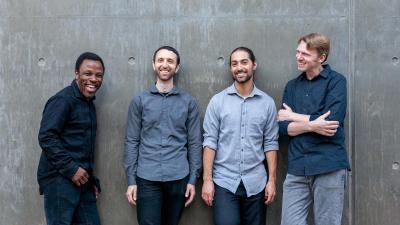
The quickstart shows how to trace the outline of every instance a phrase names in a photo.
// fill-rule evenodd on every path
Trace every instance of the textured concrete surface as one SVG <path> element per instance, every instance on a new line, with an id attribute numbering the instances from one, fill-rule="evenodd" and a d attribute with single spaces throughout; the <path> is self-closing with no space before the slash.
<path id="1" fill-rule="evenodd" d="M 104 58 L 107 70 L 105 80 L 96 100 L 98 114 L 97 173 L 102 181 L 103 193 L 98 203 L 103 224 L 110 225 L 136 224 L 135 208 L 129 206 L 124 196 L 126 184 L 122 163 L 123 151 L 123 139 L 128 105 L 132 96 L 148 88 L 154 81 L 151 65 L 152 52 L 161 45 L 171 45 L 176 47 L 182 55 L 182 69 L 177 78 L 177 85 L 187 90 L 198 99 L 203 118 L 209 98 L 232 82 L 228 68 L 229 54 L 233 48 L 242 45 L 252 48 L 257 56 L 259 66 L 256 75 L 256 85 L 274 97 L 278 106 L 286 82 L 297 75 L 294 58 L 297 37 L 315 31 L 324 33 L 331 37 L 332 49 L 329 61 L 333 68 L 347 76 L 349 91 L 349 107 L 347 123 L 347 141 L 353 165 L 348 191 L 344 224 L 369 225 L 394 225 L 400 222 L 400 176 L 399 163 L 400 159 L 399 142 L 400 123 L 397 115 L 400 109 L 398 102 L 400 79 L 400 2 L 396 0 L 341 0 L 331 1 L 309 0 L 250 0 L 246 1 L 232 0 L 175 1 L 97 0 L 78 1 L 0 0 L 0 206 L 0 225 L 45 225 L 42 196 L 38 194 L 36 171 L 40 150 L 36 139 L 43 106 L 49 97 L 72 81 L 75 59 L 82 51 L 94 51 Z M 194 204 L 184 211 L 181 225 L 206 225 L 212 222 L 211 209 L 204 205 L 198 195 Z M 286 140 L 281 140 L 278 190 L 280 195 L 286 167 Z M 281 197 L 268 209 L 267 224 L 272 225 L 279 224 Z M 199 181 L 197 191 L 201 191 Z"/>

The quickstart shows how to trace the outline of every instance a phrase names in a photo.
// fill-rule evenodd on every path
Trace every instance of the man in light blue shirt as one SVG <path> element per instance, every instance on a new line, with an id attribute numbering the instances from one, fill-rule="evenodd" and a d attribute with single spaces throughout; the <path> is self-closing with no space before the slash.
<path id="1" fill-rule="evenodd" d="M 265 224 L 266 218 L 266 204 L 270 204 L 275 200 L 276 190 L 276 174 L 278 142 L 278 127 L 276 117 L 276 108 L 273 99 L 265 93 L 255 87 L 253 79 L 254 72 L 257 66 L 254 54 L 251 50 L 245 47 L 239 47 L 232 51 L 230 58 L 230 67 L 234 83 L 211 99 L 207 109 L 204 121 L 203 164 L 203 178 L 202 197 L 206 204 L 213 207 L 214 221 L 215 225 L 248 224 Z M 268 176 L 264 162 L 266 157 L 268 165 Z"/>

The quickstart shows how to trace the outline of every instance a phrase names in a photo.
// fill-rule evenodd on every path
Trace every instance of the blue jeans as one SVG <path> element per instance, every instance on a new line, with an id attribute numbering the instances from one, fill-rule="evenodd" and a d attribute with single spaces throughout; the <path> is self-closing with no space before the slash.
<path id="1" fill-rule="evenodd" d="M 46 217 L 47 225 L 100 225 L 100 221 L 96 203 L 96 198 L 91 185 L 88 184 L 78 187 L 70 180 L 62 176 L 57 176 L 54 180 L 43 187 L 45 213 Z"/>
<path id="2" fill-rule="evenodd" d="M 137 217 L 139 225 L 178 225 L 184 207 L 185 199 L 185 194 L 188 181 L 188 175 L 186 178 L 178 180 L 165 182 L 151 181 L 138 177 L 136 180 L 138 188 L 137 197 Z"/>
<path id="3" fill-rule="evenodd" d="M 213 211 L 214 223 L 216 225 L 265 225 L 266 219 L 266 206 L 264 203 L 264 190 L 259 193 L 259 194 L 248 197 L 247 196 L 245 188 L 242 182 L 241 182 L 238 188 L 234 194 L 228 190 L 217 185 L 215 185 L 215 190 Z"/>
<path id="4" fill-rule="evenodd" d="M 283 195 L 282 216 L 281 225 L 307 225 L 307 217 L 311 206 L 313 203 L 314 221 L 314 225 L 340 225 L 341 223 L 343 209 L 346 180 L 347 180 L 347 170 L 343 169 L 329 173 L 311 176 L 298 176 L 287 174 L 283 189 Z"/>

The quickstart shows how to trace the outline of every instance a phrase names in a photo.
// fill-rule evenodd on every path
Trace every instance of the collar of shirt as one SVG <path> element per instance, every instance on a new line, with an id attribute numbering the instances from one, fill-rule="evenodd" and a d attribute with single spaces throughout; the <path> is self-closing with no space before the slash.
<path id="1" fill-rule="evenodd" d="M 234 83 L 229 87 L 228 86 L 227 93 L 229 95 L 236 94 L 238 96 L 242 98 L 243 98 L 237 91 L 237 90 Z M 253 89 L 249 96 L 245 97 L 247 98 L 257 96 L 261 96 L 262 94 L 262 93 L 253 83 Z"/>
<path id="2" fill-rule="evenodd" d="M 176 95 L 180 94 L 180 90 L 175 86 L 167 93 L 160 93 L 157 88 L 156 85 L 154 85 L 150 88 L 150 92 L 153 94 L 157 94 L 169 96 L 170 95 Z"/>
<path id="3" fill-rule="evenodd" d="M 317 79 L 320 77 L 327 79 L 329 75 L 331 71 L 331 69 L 329 65 L 330 64 L 325 64 L 327 65 L 322 65 L 323 67 L 323 69 L 318 76 L 317 76 L 312 80 Z M 307 79 L 306 76 L 305 72 L 304 72 L 300 75 L 300 79 Z"/>
<path id="4" fill-rule="evenodd" d="M 71 84 L 74 96 L 79 99 L 86 101 L 87 101 L 87 98 L 83 95 L 79 89 L 78 85 L 77 84 L 76 80 L 73 80 Z M 95 100 L 96 96 L 92 97 L 89 101 L 91 101 Z"/>

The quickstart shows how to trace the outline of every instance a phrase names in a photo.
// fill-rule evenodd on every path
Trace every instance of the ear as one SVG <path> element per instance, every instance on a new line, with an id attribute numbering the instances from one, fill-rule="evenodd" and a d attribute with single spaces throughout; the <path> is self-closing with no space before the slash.
<path id="1" fill-rule="evenodd" d="M 257 63 L 255 61 L 253 64 L 253 71 L 255 71 L 257 67 Z"/>
<path id="2" fill-rule="evenodd" d="M 326 59 L 326 55 L 325 54 L 321 54 L 318 59 L 318 61 L 322 64 Z"/>
<path id="3" fill-rule="evenodd" d="M 155 63 L 152 59 L 152 66 L 154 71 L 156 71 Z"/>
<path id="4" fill-rule="evenodd" d="M 77 80 L 79 76 L 79 72 L 77 71 L 75 71 L 75 79 Z"/>
<path id="5" fill-rule="evenodd" d="M 180 69 L 180 65 L 177 65 L 176 69 L 175 70 L 175 74 L 178 73 L 179 69 Z"/>

